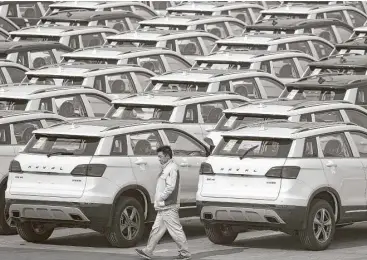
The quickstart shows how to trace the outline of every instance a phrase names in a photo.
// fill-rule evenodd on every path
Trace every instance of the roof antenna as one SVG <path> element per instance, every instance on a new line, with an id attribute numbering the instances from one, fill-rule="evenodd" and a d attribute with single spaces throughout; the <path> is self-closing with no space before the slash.
<path id="1" fill-rule="evenodd" d="M 318 80 L 318 83 L 321 84 L 326 81 L 324 78 L 320 77 Z"/>
<path id="2" fill-rule="evenodd" d="M 341 63 L 345 63 L 347 61 L 344 56 L 341 56 L 340 61 Z"/>

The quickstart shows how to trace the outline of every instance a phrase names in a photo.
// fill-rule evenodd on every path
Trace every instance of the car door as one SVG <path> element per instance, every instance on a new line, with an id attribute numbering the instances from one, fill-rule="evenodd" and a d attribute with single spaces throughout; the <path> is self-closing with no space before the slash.
<path id="1" fill-rule="evenodd" d="M 280 79 L 283 83 L 288 83 L 294 81 L 295 81 L 299 78 L 301 74 L 299 74 L 298 70 L 293 58 L 285 58 L 283 59 L 271 60 L 272 74 L 274 75 Z"/>
<path id="2" fill-rule="evenodd" d="M 227 104 L 226 104 L 225 100 L 219 100 L 219 101 L 200 103 L 199 106 L 199 118 L 201 117 L 202 122 L 201 127 L 203 135 L 204 139 L 205 138 L 218 122 L 219 120 L 222 116 L 224 110 L 228 108 Z"/>
<path id="3" fill-rule="evenodd" d="M 150 130 L 144 131 L 131 133 L 127 135 L 127 143 L 131 153 L 129 156 L 132 168 L 138 185 L 142 186 L 147 189 L 147 190 L 151 196 L 154 196 L 157 179 L 161 171 L 161 166 L 157 157 L 156 149 L 163 145 L 162 138 L 157 130 Z"/>
<path id="4" fill-rule="evenodd" d="M 86 109 L 88 113 L 88 117 L 104 117 L 107 112 L 110 108 L 111 106 L 111 102 L 107 99 L 101 96 L 94 94 L 84 94 L 86 95 L 82 95 L 83 103 L 84 101 L 84 106 Z"/>
<path id="5" fill-rule="evenodd" d="M 199 113 L 198 104 L 191 104 L 183 108 L 183 112 L 182 125 L 183 129 L 193 135 L 197 138 L 203 141 L 204 137 L 200 123 L 203 122 L 199 120 Z M 181 121 L 181 117 L 180 119 L 179 117 L 177 121 Z"/>
<path id="6" fill-rule="evenodd" d="M 16 144 L 15 136 L 13 134 L 13 127 L 8 124 L 3 124 L 1 125 L 0 126 L 0 175 L 6 174 L 8 173 L 9 165 L 11 161 L 15 156 L 17 153 L 15 147 L 14 149 L 14 144 Z"/>
<path id="7" fill-rule="evenodd" d="M 348 118 L 349 122 L 351 122 L 355 124 L 365 128 L 367 129 L 367 113 L 364 113 L 355 109 L 346 109 L 344 110 Z"/>
<path id="8" fill-rule="evenodd" d="M 171 148 L 173 152 L 173 159 L 177 164 L 179 168 L 180 174 L 180 182 L 181 190 L 180 194 L 181 202 L 181 208 L 190 207 L 195 207 L 196 198 L 196 194 L 198 186 L 199 176 L 199 171 L 201 163 L 205 161 L 208 153 L 204 145 L 200 143 L 196 140 L 184 132 L 176 129 L 162 129 L 165 135 L 168 143 L 167 143 Z"/>
<path id="9" fill-rule="evenodd" d="M 340 196 L 342 208 L 342 215 L 348 218 L 349 213 L 351 216 L 363 207 L 365 210 L 365 205 L 366 179 L 364 167 L 360 159 L 356 154 L 354 154 L 344 132 L 337 132 L 333 133 L 329 133 L 318 137 L 319 146 L 322 154 L 321 159 L 326 177 L 331 188 L 335 189 Z"/>

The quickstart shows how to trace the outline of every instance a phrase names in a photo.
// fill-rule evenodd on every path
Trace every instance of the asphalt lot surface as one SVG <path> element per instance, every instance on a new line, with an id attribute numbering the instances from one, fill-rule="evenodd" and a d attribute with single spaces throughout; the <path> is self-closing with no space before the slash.
<path id="1" fill-rule="evenodd" d="M 184 220 L 185 230 L 189 240 L 190 249 L 193 255 L 192 259 L 215 260 L 250 259 L 260 260 L 264 259 L 279 260 L 289 259 L 306 260 L 314 259 L 321 260 L 337 259 L 344 260 L 365 260 L 367 253 L 367 223 L 356 224 L 338 229 L 334 240 L 329 250 L 318 252 L 303 251 L 298 240 L 290 236 L 278 232 L 266 231 L 253 231 L 241 234 L 232 246 L 221 246 L 212 244 L 205 236 L 204 230 L 197 219 Z M 130 260 L 139 259 L 134 252 L 134 248 L 126 249 L 115 248 L 111 247 L 103 236 L 90 230 L 78 229 L 63 229 L 55 231 L 51 238 L 42 244 L 34 244 L 25 242 L 17 235 L 0 237 L 0 260 L 64 260 L 68 259 L 89 260 L 99 260 L 103 259 L 110 260 Z M 155 259 L 172 259 L 177 253 L 176 246 L 167 234 L 157 248 Z M 146 235 L 140 246 L 144 246 L 148 236 Z"/>

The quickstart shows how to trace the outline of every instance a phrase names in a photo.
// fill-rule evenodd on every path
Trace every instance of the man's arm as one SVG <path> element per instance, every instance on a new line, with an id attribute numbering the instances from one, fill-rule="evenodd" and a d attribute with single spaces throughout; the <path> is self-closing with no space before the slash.
<path id="1" fill-rule="evenodd" d="M 166 185 L 165 189 L 160 196 L 161 200 L 164 201 L 166 200 L 173 191 L 175 189 L 177 177 L 178 173 L 177 174 L 177 169 L 176 167 L 172 167 L 172 168 L 166 179 Z"/>

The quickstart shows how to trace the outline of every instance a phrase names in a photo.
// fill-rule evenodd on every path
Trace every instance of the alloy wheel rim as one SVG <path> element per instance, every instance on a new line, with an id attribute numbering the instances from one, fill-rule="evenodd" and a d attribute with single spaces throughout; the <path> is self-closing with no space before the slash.
<path id="1" fill-rule="evenodd" d="M 326 209 L 322 208 L 323 209 L 319 209 L 315 215 L 313 222 L 313 227 L 314 235 L 316 239 L 319 243 L 325 243 L 330 237 L 332 229 L 332 217 L 331 215 Z"/>
<path id="2" fill-rule="evenodd" d="M 40 234 L 44 234 L 47 230 L 44 224 L 36 223 L 31 223 L 32 228 L 35 233 Z"/>
<path id="3" fill-rule="evenodd" d="M 136 208 L 132 206 L 127 206 L 123 211 L 120 218 L 120 231 L 122 236 L 127 240 L 133 240 L 137 235 L 139 231 L 140 227 L 140 217 Z"/>

